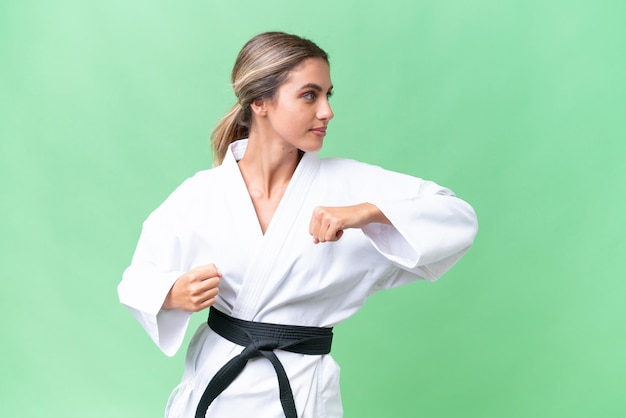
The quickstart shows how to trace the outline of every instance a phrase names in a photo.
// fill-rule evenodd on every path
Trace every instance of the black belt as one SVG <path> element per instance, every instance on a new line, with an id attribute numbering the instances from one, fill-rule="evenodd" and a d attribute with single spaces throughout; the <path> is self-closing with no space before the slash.
<path id="1" fill-rule="evenodd" d="M 231 317 L 212 307 L 209 313 L 208 324 L 217 334 L 234 343 L 245 347 L 243 351 L 224 365 L 215 375 L 209 383 L 202 396 L 196 411 L 195 418 L 204 418 L 209 406 L 235 379 L 241 372 L 249 359 L 264 357 L 272 363 L 278 378 L 280 399 L 286 418 L 297 418 L 294 398 L 287 375 L 279 359 L 273 351 L 277 349 L 303 354 L 314 355 L 321 355 L 330 353 L 333 335 L 332 328 L 324 328 L 276 324 L 248 321 Z"/>

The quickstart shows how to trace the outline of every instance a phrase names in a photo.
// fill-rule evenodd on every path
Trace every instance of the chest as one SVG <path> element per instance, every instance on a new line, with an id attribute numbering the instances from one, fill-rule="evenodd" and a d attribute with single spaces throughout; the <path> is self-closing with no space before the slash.
<path id="1" fill-rule="evenodd" d="M 252 199 L 248 196 L 240 199 L 226 198 L 217 203 L 207 199 L 196 206 L 188 213 L 184 228 L 180 232 L 179 240 L 181 252 L 184 256 L 180 269 L 185 270 L 201 264 L 214 263 L 223 274 L 228 274 L 232 281 L 242 283 L 246 277 L 258 275 L 260 270 L 270 270 L 273 277 L 304 275 L 317 278 L 319 286 L 328 286 L 339 276 L 345 277 L 350 274 L 361 276 L 372 269 L 372 264 L 385 262 L 360 229 L 346 230 L 343 237 L 337 242 L 314 244 L 308 229 L 315 206 L 336 206 L 354 204 L 359 197 L 318 184 L 296 205 L 272 202 L 255 207 Z"/>
<path id="2" fill-rule="evenodd" d="M 262 234 L 265 234 L 274 215 L 284 193 L 284 187 L 283 189 L 269 196 L 263 196 L 259 194 L 250 193 L 250 199 Z"/>

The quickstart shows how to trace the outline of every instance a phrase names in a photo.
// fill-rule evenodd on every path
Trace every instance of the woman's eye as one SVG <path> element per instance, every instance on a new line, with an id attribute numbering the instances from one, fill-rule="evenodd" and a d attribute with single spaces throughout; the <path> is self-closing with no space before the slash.
<path id="1" fill-rule="evenodd" d="M 315 93 L 311 92 L 306 92 L 308 93 L 304 93 L 302 97 L 307 100 L 314 100 L 316 97 Z"/>

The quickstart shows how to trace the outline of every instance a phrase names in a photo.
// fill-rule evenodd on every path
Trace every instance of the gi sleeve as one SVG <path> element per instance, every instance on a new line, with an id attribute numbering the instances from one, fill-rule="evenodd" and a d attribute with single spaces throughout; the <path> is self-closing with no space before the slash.
<path id="1" fill-rule="evenodd" d="M 178 188 L 157 210 L 153 212 L 143 224 L 141 235 L 130 265 L 124 272 L 118 288 L 119 300 L 140 323 L 157 346 L 168 356 L 173 356 L 181 345 L 192 313 L 174 309 L 165 310 L 161 308 L 168 293 L 175 281 L 185 272 L 181 265 L 181 250 L 180 241 L 175 233 L 177 220 L 183 219 Z"/>
<path id="2" fill-rule="evenodd" d="M 382 288 L 395 287 L 413 280 L 417 277 L 433 281 L 440 277 L 454 265 L 472 245 L 478 226 L 475 212 L 469 204 L 455 196 L 453 192 L 432 182 L 389 171 L 377 169 L 370 180 L 376 193 L 371 194 L 369 202 L 377 206 L 390 221 L 392 225 L 372 223 L 362 229 L 377 251 L 404 271 L 413 274 L 397 274 L 388 279 L 386 283 L 381 284 Z"/>

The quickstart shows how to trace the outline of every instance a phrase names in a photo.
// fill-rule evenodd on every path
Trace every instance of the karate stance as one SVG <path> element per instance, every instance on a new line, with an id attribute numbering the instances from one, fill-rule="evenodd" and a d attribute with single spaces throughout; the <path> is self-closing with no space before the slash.
<path id="1" fill-rule="evenodd" d="M 328 55 L 310 40 L 276 31 L 256 35 L 240 51 L 231 74 L 237 102 L 211 134 L 216 167 L 198 173 L 179 186 L 145 221 L 137 248 L 118 288 L 120 299 L 165 354 L 171 356 L 180 348 L 191 314 L 209 308 L 209 320 L 197 330 L 189 346 L 182 381 L 172 392 L 164 414 L 169 418 L 188 417 L 333 418 L 342 416 L 338 367 L 330 355 L 333 326 L 354 314 L 372 293 L 422 279 L 435 280 L 453 266 L 471 246 L 478 227 L 473 209 L 449 190 L 435 183 L 347 159 L 321 159 L 317 156 L 333 114 L 328 100 L 332 93 Z"/>

